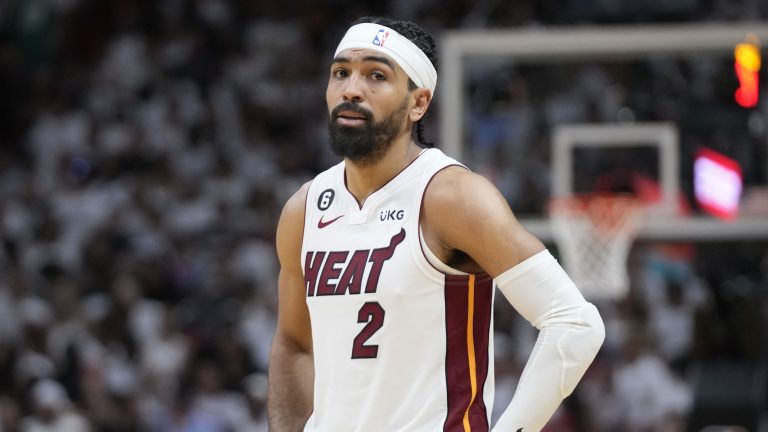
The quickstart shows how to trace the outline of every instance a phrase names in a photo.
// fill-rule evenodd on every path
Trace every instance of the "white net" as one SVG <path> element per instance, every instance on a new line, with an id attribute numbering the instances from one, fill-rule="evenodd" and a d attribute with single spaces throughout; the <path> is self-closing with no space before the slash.
<path id="1" fill-rule="evenodd" d="M 619 299 L 626 295 L 629 289 L 629 279 L 627 269 L 627 260 L 631 245 L 636 235 L 642 213 L 642 204 L 635 198 L 619 195 L 592 195 L 588 196 L 559 198 L 552 200 L 550 207 L 550 223 L 565 269 L 587 299 Z"/>

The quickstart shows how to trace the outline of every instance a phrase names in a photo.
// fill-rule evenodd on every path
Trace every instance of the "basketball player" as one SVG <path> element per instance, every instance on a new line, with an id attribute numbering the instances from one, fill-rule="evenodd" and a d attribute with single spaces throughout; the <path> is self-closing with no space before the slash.
<path id="1" fill-rule="evenodd" d="M 585 299 L 540 241 L 522 228 L 495 187 L 424 141 L 421 122 L 433 98 L 437 77 L 434 40 L 423 29 L 411 23 L 380 18 L 364 18 L 347 30 L 330 64 L 326 98 L 330 116 L 330 144 L 343 161 L 304 185 L 285 205 L 277 230 L 277 249 L 280 262 L 278 323 L 272 346 L 269 373 L 269 419 L 272 432 L 293 431 L 488 431 L 494 391 L 492 308 L 495 286 L 540 332 L 513 399 L 493 430 L 534 432 L 541 429 L 564 398 L 571 393 L 602 344 L 605 330 L 596 308 Z M 418 143 L 411 136 L 415 124 Z"/>

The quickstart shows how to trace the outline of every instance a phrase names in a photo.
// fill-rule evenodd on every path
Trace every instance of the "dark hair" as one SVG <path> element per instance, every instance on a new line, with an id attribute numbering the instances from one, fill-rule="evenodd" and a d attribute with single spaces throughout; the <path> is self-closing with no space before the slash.
<path id="1" fill-rule="evenodd" d="M 354 21 L 352 25 L 364 23 L 369 23 L 382 25 L 390 28 L 407 38 L 423 51 L 437 71 L 438 68 L 436 47 L 436 43 L 433 37 L 422 27 L 410 21 L 398 20 L 385 17 L 365 16 Z M 427 147 L 434 147 L 434 143 L 427 141 L 424 137 L 424 132 L 423 117 L 416 122 L 416 132 L 418 142 Z M 412 90 L 417 88 L 416 84 L 409 78 L 408 89 Z"/>

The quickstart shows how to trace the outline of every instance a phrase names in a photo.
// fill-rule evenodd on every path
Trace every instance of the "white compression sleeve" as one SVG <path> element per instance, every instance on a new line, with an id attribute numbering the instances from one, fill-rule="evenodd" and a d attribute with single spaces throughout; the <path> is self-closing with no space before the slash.
<path id="1" fill-rule="evenodd" d="M 535 345 L 521 376 L 512 401 L 493 428 L 494 432 L 518 431 L 533 432 L 541 430 L 565 397 L 569 396 L 597 353 L 605 337 L 605 329 L 601 318 L 595 306 L 585 300 L 575 285 L 549 251 L 545 250 L 529 258 L 498 276 L 495 281 L 499 289 L 518 312 L 540 331 Z"/>

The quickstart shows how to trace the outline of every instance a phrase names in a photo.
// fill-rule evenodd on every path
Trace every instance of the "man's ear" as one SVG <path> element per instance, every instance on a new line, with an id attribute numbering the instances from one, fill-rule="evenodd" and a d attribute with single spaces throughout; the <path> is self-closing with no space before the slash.
<path id="1" fill-rule="evenodd" d="M 412 102 L 413 104 L 409 112 L 409 120 L 414 123 L 424 117 L 431 102 L 432 98 L 432 91 L 426 88 L 417 88 L 411 92 Z"/>

